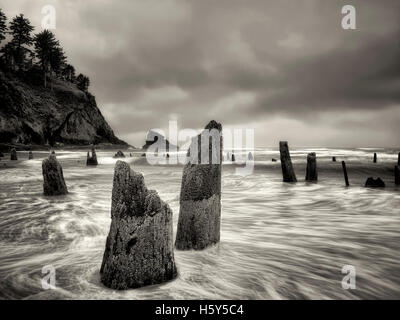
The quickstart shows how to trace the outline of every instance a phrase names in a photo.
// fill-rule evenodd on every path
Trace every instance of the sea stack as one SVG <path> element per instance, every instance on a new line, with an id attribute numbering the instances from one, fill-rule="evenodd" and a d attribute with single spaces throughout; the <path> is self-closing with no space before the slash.
<path id="1" fill-rule="evenodd" d="M 280 147 L 280 155 L 281 163 L 283 178 L 283 182 L 297 182 L 296 176 L 294 170 L 291 159 L 287 141 L 280 141 L 279 145 Z"/>
<path id="2" fill-rule="evenodd" d="M 11 149 L 10 160 L 18 160 L 17 155 L 16 149 L 14 148 Z"/>
<path id="3" fill-rule="evenodd" d="M 396 165 L 394 169 L 395 181 L 395 185 L 400 185 L 400 170 L 398 165 L 397 166 Z"/>
<path id="4" fill-rule="evenodd" d="M 173 279 L 177 274 L 174 258 L 173 245 L 173 237 L 172 212 L 169 206 L 161 200 L 156 191 L 148 190 L 145 184 L 143 175 L 132 170 L 128 164 L 122 161 L 117 161 L 115 168 L 112 193 L 111 220 L 110 230 L 107 238 L 105 250 L 100 271 L 101 281 L 105 286 L 114 289 L 138 288 L 147 285 L 158 284 Z"/>
<path id="5" fill-rule="evenodd" d="M 88 150 L 87 155 L 87 166 L 97 166 L 98 164 L 96 152 L 94 146 L 92 146 L 91 153 L 92 151 L 92 155 L 90 157 L 90 153 Z"/>
<path id="6" fill-rule="evenodd" d="M 32 160 L 33 159 L 33 155 L 32 151 L 29 151 L 28 156 L 28 160 Z"/>
<path id="7" fill-rule="evenodd" d="M 114 158 L 125 158 L 125 157 L 124 153 L 120 150 L 114 155 Z"/>
<path id="8" fill-rule="evenodd" d="M 336 162 L 336 157 L 334 155 L 332 158 L 332 162 Z"/>
<path id="9" fill-rule="evenodd" d="M 199 250 L 204 249 L 209 246 L 218 243 L 220 239 L 221 195 L 221 170 L 223 141 L 222 140 L 222 125 L 213 120 L 205 128 L 203 133 L 192 139 L 191 148 L 198 145 L 198 153 L 194 154 L 190 154 L 189 161 L 184 167 L 182 181 L 180 197 L 180 210 L 175 245 L 177 249 L 186 250 L 194 249 Z M 210 143 L 210 139 L 201 139 L 202 134 L 205 134 L 209 129 L 214 143 Z M 201 163 L 200 156 L 202 157 L 209 152 L 209 163 Z"/>
<path id="10" fill-rule="evenodd" d="M 365 185 L 365 187 L 372 187 L 377 188 L 381 187 L 384 188 L 385 186 L 385 185 L 384 181 L 380 178 L 374 179 L 373 177 L 369 177 L 366 182 Z"/>
<path id="11" fill-rule="evenodd" d="M 377 163 L 377 153 L 374 153 L 374 157 L 373 162 L 376 163 Z"/>
<path id="12" fill-rule="evenodd" d="M 56 158 L 55 154 L 50 154 L 49 158 L 43 160 L 42 165 L 42 171 L 44 180 L 43 185 L 44 195 L 49 196 L 64 195 L 68 193 L 67 187 L 64 180 L 62 167 Z"/>
<path id="13" fill-rule="evenodd" d="M 318 180 L 317 169 L 316 159 L 316 155 L 314 152 L 307 154 L 307 162 L 306 175 L 305 180 L 311 182 L 316 181 Z"/>
<path id="14" fill-rule="evenodd" d="M 234 162 L 235 162 L 235 154 L 232 153 L 231 161 Z"/>
<path id="15" fill-rule="evenodd" d="M 398 164 L 400 167 L 400 151 L 398 154 Z"/>

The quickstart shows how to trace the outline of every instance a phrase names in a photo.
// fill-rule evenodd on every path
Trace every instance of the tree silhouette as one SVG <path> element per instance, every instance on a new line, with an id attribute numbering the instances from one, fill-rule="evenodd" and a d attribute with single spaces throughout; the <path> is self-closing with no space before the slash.
<path id="1" fill-rule="evenodd" d="M 21 68 L 25 61 L 26 54 L 32 52 L 29 48 L 33 40 L 31 36 L 31 33 L 34 29 L 29 20 L 25 18 L 23 14 L 21 14 L 13 19 L 10 24 L 10 32 L 12 36 L 12 43 L 15 49 L 14 52 L 14 58 L 17 65 Z"/>
<path id="2" fill-rule="evenodd" d="M 73 81 L 75 78 L 75 69 L 72 65 L 68 64 L 65 64 L 64 69 L 63 67 L 62 73 L 66 80 L 70 81 L 68 82 L 73 82 Z"/>
<path id="3" fill-rule="evenodd" d="M 64 53 L 62 48 L 58 46 L 57 46 L 53 48 L 50 53 L 50 57 L 49 61 L 51 69 L 55 72 L 57 76 L 60 75 L 63 68 L 66 63 L 66 57 Z"/>
<path id="4" fill-rule="evenodd" d="M 49 71 L 52 61 L 55 65 L 55 56 L 56 56 L 55 52 L 59 47 L 59 43 L 52 32 L 48 30 L 45 30 L 35 35 L 34 40 L 34 44 L 36 55 L 38 59 L 43 72 L 44 80 L 44 87 L 47 87 L 47 74 Z"/>
<path id="5" fill-rule="evenodd" d="M 82 90 L 83 91 L 87 91 L 90 83 L 90 81 L 88 77 L 82 74 L 79 74 L 77 78 L 77 85 L 78 89 Z"/>
<path id="6" fill-rule="evenodd" d="M 0 43 L 5 39 L 5 35 L 7 31 L 7 27 L 6 22 L 7 19 L 5 14 L 3 12 L 1 8 L 0 9 Z"/>

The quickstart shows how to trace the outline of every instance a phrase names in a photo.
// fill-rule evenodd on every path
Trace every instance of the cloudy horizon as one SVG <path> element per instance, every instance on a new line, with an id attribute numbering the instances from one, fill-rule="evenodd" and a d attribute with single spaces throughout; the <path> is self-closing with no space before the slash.
<path id="1" fill-rule="evenodd" d="M 41 30 L 41 8 L 49 3 L 56 8 L 57 20 L 55 33 L 66 53 L 69 61 L 77 70 L 89 76 L 91 83 L 89 90 L 96 98 L 98 106 L 118 137 L 135 146 L 143 146 L 147 129 L 158 128 L 168 131 L 168 120 L 177 120 L 179 128 L 202 128 L 212 119 L 222 123 L 224 128 L 255 128 L 255 146 L 277 146 L 279 140 L 288 140 L 291 146 L 318 147 L 398 147 L 400 133 L 400 2 L 396 0 L 375 1 L 371 0 L 345 1 L 310 0 L 288 1 L 242 1 L 238 0 L 204 1 L 163 0 L 135 1 L 102 1 L 0 0 L 0 6 L 9 19 L 22 12 L 35 26 L 35 33 Z M 341 7 L 347 4 L 355 6 L 357 13 L 357 30 L 343 30 L 341 26 Z"/>

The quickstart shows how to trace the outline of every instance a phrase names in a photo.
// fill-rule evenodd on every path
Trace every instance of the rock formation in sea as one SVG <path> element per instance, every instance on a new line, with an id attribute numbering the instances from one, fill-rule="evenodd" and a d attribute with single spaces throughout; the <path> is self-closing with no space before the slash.
<path id="1" fill-rule="evenodd" d="M 318 179 L 317 168 L 316 155 L 314 152 L 307 154 L 307 160 L 306 175 L 305 180 L 310 182 L 317 181 Z"/>
<path id="2" fill-rule="evenodd" d="M 28 160 L 32 160 L 33 159 L 33 155 L 32 151 L 29 151 L 28 156 Z"/>
<path id="3" fill-rule="evenodd" d="M 146 150 L 152 145 L 157 142 L 160 146 L 164 146 L 166 147 L 162 147 L 157 151 L 160 152 L 178 151 L 178 146 L 171 144 L 170 143 L 163 135 L 153 130 L 149 130 L 146 136 L 146 142 L 142 147 L 142 149 Z"/>
<path id="4" fill-rule="evenodd" d="M 172 212 L 169 206 L 161 200 L 156 191 L 148 190 L 145 184 L 143 175 L 132 170 L 128 164 L 122 161 L 117 161 L 115 168 L 112 194 L 111 217 L 112 221 L 107 239 L 102 263 L 100 271 L 101 281 L 105 286 L 114 289 L 124 289 L 141 287 L 147 285 L 158 284 L 173 279 L 177 274 L 174 258 L 173 245 L 173 229 Z"/>
<path id="5" fill-rule="evenodd" d="M 277 159 L 273 158 L 270 160 L 273 162 L 277 162 Z"/>
<path id="6" fill-rule="evenodd" d="M 10 160 L 18 160 L 17 155 L 16 149 L 14 148 L 12 148 L 10 154 Z"/>
<path id="7" fill-rule="evenodd" d="M 50 154 L 50 156 L 42 161 L 43 186 L 44 195 L 49 196 L 64 195 L 68 193 L 67 187 L 64 179 L 62 167 L 56 158 L 55 154 Z"/>
<path id="8" fill-rule="evenodd" d="M 71 145 L 87 145 L 93 143 L 99 143 L 123 145 L 128 145 L 115 136 L 113 131 L 104 118 L 96 104 L 95 97 L 88 92 L 78 89 L 75 84 L 58 79 L 52 79 L 52 89 L 43 87 L 42 71 L 35 72 L 34 68 L 20 76 L 16 74 L 0 71 L 0 129 L 0 144 L 22 145 L 43 145 L 47 144 L 54 145 L 58 144 Z"/>
<path id="9" fill-rule="evenodd" d="M 125 158 L 125 157 L 124 153 L 120 150 L 118 151 L 117 152 L 114 156 L 114 158 Z"/>
<path id="10" fill-rule="evenodd" d="M 220 238 L 221 196 L 221 178 L 222 148 L 223 144 L 222 139 L 222 125 L 213 120 L 205 128 L 204 132 L 210 129 L 210 136 L 214 136 L 211 140 L 216 143 L 210 143 L 210 139 L 202 139 L 208 141 L 201 141 L 201 134 L 193 138 L 191 147 L 198 144 L 198 153 L 194 152 L 188 152 L 189 161 L 184 167 L 181 187 L 180 200 L 180 208 L 175 245 L 177 249 L 185 250 L 190 249 L 200 250 L 219 242 Z M 209 163 L 201 163 L 205 153 L 209 153 Z"/>
<path id="11" fill-rule="evenodd" d="M 400 170 L 398 165 L 396 165 L 394 169 L 395 181 L 395 185 L 400 185 Z"/>
<path id="12" fill-rule="evenodd" d="M 379 177 L 375 179 L 373 177 L 369 177 L 366 182 L 365 185 L 365 187 L 385 187 L 385 185 L 384 181 L 380 178 Z"/>
<path id="13" fill-rule="evenodd" d="M 92 146 L 91 151 L 91 156 L 89 150 L 87 153 L 87 160 L 86 165 L 89 166 L 97 166 L 98 164 L 96 152 L 94 146 Z"/>
<path id="14" fill-rule="evenodd" d="M 336 162 L 336 157 L 334 155 L 332 158 L 332 162 Z"/>
<path id="15" fill-rule="evenodd" d="M 231 160 L 233 162 L 235 162 L 235 155 L 236 154 L 232 153 Z"/>
<path id="16" fill-rule="evenodd" d="M 285 141 L 280 141 L 279 145 L 280 149 L 280 155 L 281 163 L 283 178 L 283 182 L 297 182 L 296 176 L 294 170 L 292 163 L 288 145 L 289 144 Z"/>
<path id="17" fill-rule="evenodd" d="M 400 151 L 398 154 L 398 164 L 400 167 Z"/>

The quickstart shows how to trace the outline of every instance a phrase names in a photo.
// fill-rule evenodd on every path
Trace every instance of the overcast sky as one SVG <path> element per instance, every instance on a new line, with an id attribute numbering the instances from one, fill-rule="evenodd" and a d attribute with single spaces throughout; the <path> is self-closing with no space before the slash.
<path id="1" fill-rule="evenodd" d="M 167 129 L 169 119 L 176 119 L 180 128 L 202 128 L 213 118 L 222 123 L 225 128 L 255 128 L 255 146 L 277 146 L 279 140 L 288 140 L 291 146 L 321 146 L 398 147 L 400 143 L 400 0 L 295 0 L 145 0 L 114 1 L 108 0 L 44 0 L 0 0 L 0 6 L 9 18 L 22 12 L 33 22 L 36 32 L 40 31 L 41 9 L 44 4 L 53 4 L 57 11 L 56 34 L 67 54 L 70 62 L 78 71 L 88 75 L 91 81 L 90 92 L 95 95 L 100 109 L 119 137 L 136 146 L 143 145 L 147 130 L 153 128 Z M 357 30 L 343 30 L 341 26 L 341 7 L 346 4 L 354 5 L 357 11 Z"/>

